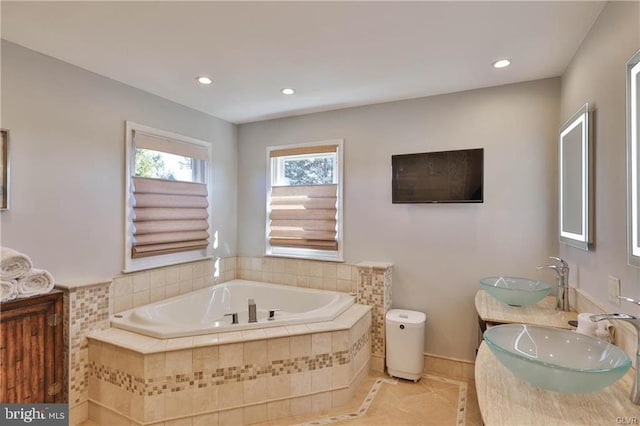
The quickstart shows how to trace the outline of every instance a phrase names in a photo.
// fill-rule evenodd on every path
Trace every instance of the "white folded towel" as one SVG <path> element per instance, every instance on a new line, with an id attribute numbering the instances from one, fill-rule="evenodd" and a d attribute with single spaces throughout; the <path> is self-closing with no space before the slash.
<path id="1" fill-rule="evenodd" d="M 14 280 L 0 280 L 0 302 L 4 302 L 8 301 L 13 300 L 18 296 L 17 282 Z"/>
<path id="2" fill-rule="evenodd" d="M 578 321 L 578 325 L 575 331 L 581 334 L 587 335 L 589 336 L 596 337 L 596 331 L 598 324 L 590 319 L 591 313 L 582 313 L 577 316 Z"/>
<path id="3" fill-rule="evenodd" d="M 32 261 L 28 256 L 15 250 L 5 247 L 0 247 L 0 277 L 4 280 L 11 280 L 19 278 L 26 274 L 32 267 Z"/>
<path id="4" fill-rule="evenodd" d="M 47 270 L 31 269 L 30 271 L 19 279 L 17 281 L 18 292 L 20 296 L 30 296 L 47 293 L 53 289 L 54 285 L 54 280 L 51 274 Z"/>
<path id="5" fill-rule="evenodd" d="M 603 320 L 598 322 L 596 331 L 595 332 L 596 337 L 606 341 L 609 343 L 613 343 L 615 336 L 615 330 L 613 324 L 607 320 Z"/>

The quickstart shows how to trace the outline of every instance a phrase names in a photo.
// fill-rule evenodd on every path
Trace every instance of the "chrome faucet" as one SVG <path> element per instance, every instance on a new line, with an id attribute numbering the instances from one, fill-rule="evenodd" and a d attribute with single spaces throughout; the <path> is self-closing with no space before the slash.
<path id="1" fill-rule="evenodd" d="M 567 262 L 558 257 L 549 257 L 556 262 L 551 265 L 537 267 L 536 270 L 547 269 L 553 269 L 557 274 L 557 283 L 556 306 L 556 310 L 566 311 L 570 311 L 569 296 L 569 288 L 568 284 L 569 278 L 569 268 Z"/>
<path id="2" fill-rule="evenodd" d="M 610 314 L 603 314 L 591 315 L 590 318 L 592 321 L 611 320 L 619 320 L 628 322 L 635 327 L 638 335 L 638 346 L 636 352 L 636 362 L 635 366 L 636 370 L 636 377 L 630 395 L 630 399 L 633 404 L 640 405 L 640 391 L 639 387 L 640 377 L 640 318 L 624 313 L 612 313 Z M 640 301 L 623 296 L 618 296 L 618 298 L 635 304 L 640 305 Z"/>

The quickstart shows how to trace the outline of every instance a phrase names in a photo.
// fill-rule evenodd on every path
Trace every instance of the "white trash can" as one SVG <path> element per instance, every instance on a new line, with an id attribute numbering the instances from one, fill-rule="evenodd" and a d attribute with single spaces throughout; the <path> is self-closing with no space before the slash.
<path id="1" fill-rule="evenodd" d="M 417 382 L 422 375 L 424 366 L 424 332 L 426 320 L 426 315 L 421 312 L 399 309 L 392 309 L 387 312 L 386 317 L 386 364 L 389 375 L 400 378 L 408 379 Z"/>

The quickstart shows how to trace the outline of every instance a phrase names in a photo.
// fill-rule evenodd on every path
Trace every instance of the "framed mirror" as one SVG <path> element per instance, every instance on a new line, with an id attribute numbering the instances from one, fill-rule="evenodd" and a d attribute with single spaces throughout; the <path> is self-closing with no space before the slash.
<path id="1" fill-rule="evenodd" d="M 560 242 L 587 251 L 592 243 L 592 216 L 591 177 L 591 129 L 589 104 L 585 103 L 560 129 L 559 144 L 559 202 Z"/>
<path id="2" fill-rule="evenodd" d="M 640 51 L 637 51 L 630 59 L 627 63 L 627 82 L 626 86 L 627 104 L 627 189 L 627 227 L 628 263 L 633 266 L 640 267 L 640 247 L 639 210 L 639 180 L 638 169 L 640 160 L 639 153 L 640 113 L 638 106 L 640 95 Z"/>
<path id="3" fill-rule="evenodd" d="M 9 158 L 8 154 L 9 134 L 8 130 L 4 129 L 0 129 L 0 136 L 1 134 L 0 142 L 1 146 L 0 147 L 0 210 L 7 210 L 9 207 Z"/>

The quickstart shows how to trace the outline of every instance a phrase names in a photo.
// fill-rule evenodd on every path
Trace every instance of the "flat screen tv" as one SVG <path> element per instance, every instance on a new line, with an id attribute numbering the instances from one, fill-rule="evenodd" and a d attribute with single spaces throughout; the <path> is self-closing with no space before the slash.
<path id="1" fill-rule="evenodd" d="M 483 148 L 462 150 L 396 155 L 392 155 L 392 203 L 483 203 Z"/>

